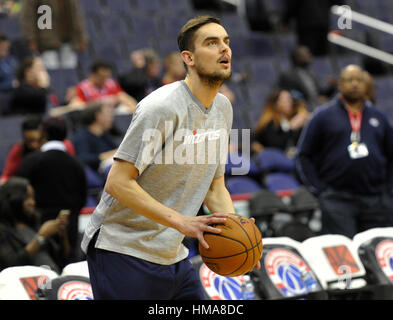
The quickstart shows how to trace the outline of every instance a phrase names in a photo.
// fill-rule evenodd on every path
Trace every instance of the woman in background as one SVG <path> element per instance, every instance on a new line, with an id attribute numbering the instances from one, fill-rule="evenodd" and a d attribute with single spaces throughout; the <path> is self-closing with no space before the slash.
<path id="1" fill-rule="evenodd" d="M 67 213 L 61 212 L 57 218 L 39 225 L 39 216 L 35 209 L 35 203 L 34 190 L 26 178 L 13 177 L 0 187 L 0 271 L 8 267 L 28 265 L 32 265 L 39 266 L 46 265 L 56 272 L 60 272 L 62 267 L 66 264 L 66 259 L 70 250 L 66 229 L 68 224 L 68 218 Z M 61 248 L 55 246 L 51 238 L 57 235 L 61 240 Z"/>
<path id="2" fill-rule="evenodd" d="M 257 123 L 253 136 L 252 149 L 253 153 L 260 153 L 265 148 L 277 148 L 285 152 L 288 156 L 292 154 L 295 147 L 300 136 L 301 131 L 309 118 L 309 113 L 306 108 L 305 102 L 300 93 L 296 91 L 290 91 L 277 89 L 271 92 L 268 97 L 262 113 Z"/>

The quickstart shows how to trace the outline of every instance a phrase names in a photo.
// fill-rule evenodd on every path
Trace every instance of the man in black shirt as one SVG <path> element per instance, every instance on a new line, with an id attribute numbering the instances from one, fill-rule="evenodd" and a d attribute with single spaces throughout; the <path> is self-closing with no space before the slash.
<path id="1" fill-rule="evenodd" d="M 22 162 L 17 175 L 28 179 L 32 185 L 36 193 L 37 208 L 41 211 L 43 221 L 56 218 L 62 209 L 70 210 L 70 215 L 68 232 L 70 243 L 72 249 L 79 248 L 77 243 L 78 231 L 78 221 L 80 210 L 84 207 L 87 193 L 87 186 L 84 168 L 80 161 L 67 153 L 63 141 L 66 137 L 67 133 L 65 121 L 60 118 L 49 117 L 44 119 L 41 126 L 42 134 L 45 140 L 40 152 L 36 152 L 26 157 Z"/>

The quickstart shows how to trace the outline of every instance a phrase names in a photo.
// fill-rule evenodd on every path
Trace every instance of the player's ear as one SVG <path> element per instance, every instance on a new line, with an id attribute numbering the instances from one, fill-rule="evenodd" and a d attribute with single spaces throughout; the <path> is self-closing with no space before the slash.
<path id="1" fill-rule="evenodd" d="M 189 51 L 186 50 L 181 52 L 181 56 L 183 60 L 184 63 L 188 66 L 194 66 L 194 60 L 193 53 L 190 51 Z"/>

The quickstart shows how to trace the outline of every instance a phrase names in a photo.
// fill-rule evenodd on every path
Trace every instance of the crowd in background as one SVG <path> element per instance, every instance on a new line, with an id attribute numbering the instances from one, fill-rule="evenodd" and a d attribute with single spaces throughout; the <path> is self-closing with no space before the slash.
<path id="1" fill-rule="evenodd" d="M 129 69 L 114 74 L 112 65 L 106 60 L 93 61 L 86 78 L 68 88 L 65 96 L 55 96 L 51 90 L 51 79 L 47 70 L 76 68 L 78 61 L 78 53 L 86 51 L 89 39 L 78 1 L 47 1 L 53 9 L 53 30 L 38 30 L 36 24 L 38 17 L 35 9 L 40 1 L 21 1 L 1 1 L 0 15 L 19 15 L 26 44 L 13 55 L 10 50 L 12 43 L 8 35 L 0 32 L 0 91 L 9 95 L 6 105 L 1 105 L 2 117 L 19 115 L 26 117 L 21 126 L 22 140 L 13 146 L 7 155 L 0 182 L 0 270 L 8 266 L 32 263 L 37 265 L 47 264 L 58 270 L 68 262 L 82 259 L 79 249 L 78 216 L 90 196 L 89 190 L 102 187 L 119 143 L 118 138 L 125 134 L 114 124 L 116 114 L 132 115 L 138 102 L 151 92 L 161 86 L 184 79 L 186 72 L 179 52 L 172 52 L 165 56 L 161 56 L 151 48 L 143 48 L 130 52 Z M 301 22 L 297 24 L 298 41 L 295 47 L 287 53 L 292 65 L 280 73 L 278 81 L 273 85 L 265 101 L 260 101 L 260 115 L 251 131 L 251 148 L 250 159 L 256 159 L 264 150 L 272 148 L 280 150 L 288 159 L 294 159 L 304 129 L 322 104 L 329 102 L 339 94 L 339 79 L 331 78 L 326 84 L 310 68 L 313 56 L 326 54 L 326 43 L 316 48 L 315 36 L 319 40 L 327 32 L 325 15 L 317 21 L 325 24 L 317 27 L 308 19 L 304 19 L 299 12 L 309 12 L 290 5 L 282 21 L 288 23 L 293 18 Z M 361 82 L 365 84 L 361 99 L 371 102 L 375 102 L 375 91 L 372 75 L 363 70 Z M 236 95 L 231 89 L 234 82 L 228 86 L 224 84 L 221 92 L 227 96 L 236 108 Z M 36 241 L 37 234 L 51 240 L 42 244 Z M 317 1 L 304 1 L 303 6 L 311 6 Z M 263 186 L 261 177 L 250 176 Z M 69 210 L 68 216 L 58 214 L 64 209 Z M 326 14 L 331 3 L 326 1 Z M 92 194 L 95 201 L 98 194 Z M 391 162 L 390 155 L 385 160 Z"/>

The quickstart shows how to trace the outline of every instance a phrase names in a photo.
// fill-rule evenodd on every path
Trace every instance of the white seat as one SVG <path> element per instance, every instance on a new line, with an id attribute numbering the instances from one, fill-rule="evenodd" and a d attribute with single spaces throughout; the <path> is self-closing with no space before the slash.
<path id="1" fill-rule="evenodd" d="M 358 254 L 355 246 L 351 239 L 342 235 L 323 235 L 310 238 L 304 241 L 301 246 L 301 252 L 311 265 L 325 289 L 355 289 L 363 287 L 367 284 L 365 278 L 366 272 Z"/>
<path id="2" fill-rule="evenodd" d="M 36 291 L 39 289 L 44 289 L 51 286 L 51 280 L 57 278 L 58 274 L 48 268 L 33 266 L 19 266 L 17 267 L 10 267 L 5 269 L 0 272 L 0 300 L 37 300 Z"/>
<path id="3" fill-rule="evenodd" d="M 89 278 L 89 272 L 88 267 L 86 259 L 85 261 L 78 262 L 69 264 L 63 268 L 61 275 L 62 276 L 66 276 L 70 275 L 81 276 L 88 278 Z"/>
<path id="4" fill-rule="evenodd" d="M 274 238 L 264 238 L 263 241 L 264 252 L 261 261 L 262 267 L 259 271 L 260 278 L 260 287 L 267 299 L 278 299 L 288 297 L 293 297 L 308 294 L 312 292 L 317 292 L 322 290 L 322 286 L 319 282 L 315 272 L 302 254 L 301 249 L 301 243 L 288 237 L 278 237 Z"/>
<path id="5" fill-rule="evenodd" d="M 370 279 L 377 284 L 393 284 L 393 227 L 387 227 L 385 228 L 373 228 L 358 234 L 354 236 L 353 241 L 355 247 L 366 269 L 370 274 Z"/>

